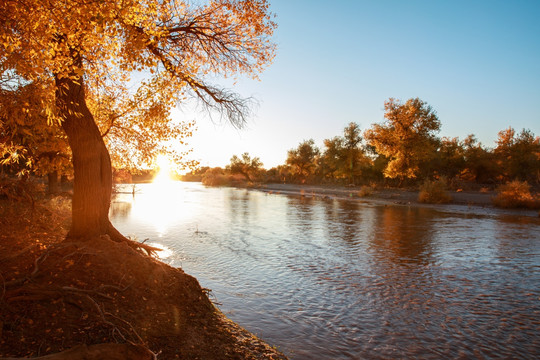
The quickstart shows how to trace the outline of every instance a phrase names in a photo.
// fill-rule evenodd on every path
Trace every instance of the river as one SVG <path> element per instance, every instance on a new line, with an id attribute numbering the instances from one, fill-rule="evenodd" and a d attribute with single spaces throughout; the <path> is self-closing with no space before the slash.
<path id="1" fill-rule="evenodd" d="M 422 207 L 376 204 L 367 202 L 269 194 L 253 190 L 226 188 L 207 188 L 198 183 L 165 182 L 160 184 L 137 184 L 133 195 L 131 185 L 124 186 L 111 205 L 111 221 L 123 233 L 162 247 L 162 260 L 196 277 L 203 287 L 212 289 L 211 297 L 228 317 L 276 347 L 292 359 L 388 359 L 495 358 L 534 359 L 540 356 L 540 218 L 484 209 Z"/>

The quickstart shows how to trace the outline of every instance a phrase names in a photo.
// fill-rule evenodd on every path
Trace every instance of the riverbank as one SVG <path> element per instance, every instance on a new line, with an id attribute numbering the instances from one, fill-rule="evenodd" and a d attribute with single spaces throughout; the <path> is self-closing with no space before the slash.
<path id="1" fill-rule="evenodd" d="M 123 243 L 114 242 L 105 236 L 78 242 L 64 241 L 69 225 L 69 207 L 66 202 L 53 200 L 28 204 L 0 200 L 0 276 L 3 285 L 0 291 L 0 357 L 19 357 L 26 358 L 57 354 L 54 359 L 287 359 L 281 353 L 225 317 L 208 298 L 208 290 L 201 287 L 195 278 Z M 68 349 L 68 354 L 60 355 Z"/>
<path id="2" fill-rule="evenodd" d="M 540 213 L 536 210 L 522 209 L 500 209 L 493 206 L 492 199 L 496 195 L 494 191 L 482 192 L 465 191 L 453 192 L 449 191 L 452 201 L 447 204 L 426 204 L 418 201 L 419 191 L 390 188 L 378 189 L 371 189 L 368 194 L 361 194 L 361 187 L 348 187 L 316 185 L 283 184 L 271 183 L 256 187 L 257 190 L 265 192 L 269 194 L 281 194 L 311 197 L 344 199 L 390 205 L 424 206 L 435 207 L 442 209 L 456 209 L 461 210 L 465 209 L 476 210 L 481 210 L 482 212 L 503 213 L 507 213 L 538 217 Z"/>

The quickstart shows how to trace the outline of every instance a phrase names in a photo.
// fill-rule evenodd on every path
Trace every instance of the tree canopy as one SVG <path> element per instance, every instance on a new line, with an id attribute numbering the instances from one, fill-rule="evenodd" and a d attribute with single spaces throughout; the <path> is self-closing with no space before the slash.
<path id="1" fill-rule="evenodd" d="M 262 168 L 263 164 L 258 157 L 252 157 L 246 152 L 241 155 L 241 158 L 235 155 L 230 159 L 230 163 L 226 168 L 233 174 L 240 174 L 244 176 L 248 181 L 253 181 L 258 174 Z"/>
<path id="2" fill-rule="evenodd" d="M 375 148 L 377 152 L 389 158 L 389 162 L 384 172 L 385 177 L 405 179 L 417 177 L 421 163 L 428 161 L 434 154 L 437 147 L 437 140 L 435 135 L 440 129 L 441 124 L 434 110 L 426 103 L 418 98 L 410 99 L 403 103 L 398 100 L 391 98 L 385 102 L 385 121 L 381 124 L 375 124 L 365 132 L 366 139 Z"/>
<path id="3" fill-rule="evenodd" d="M 45 110 L 42 106 L 41 92 L 38 85 L 34 83 L 20 84 L 4 84 L 0 88 L 0 165 L 7 165 L 19 175 L 27 175 L 32 171 L 40 175 L 58 171 L 65 171 L 69 167 L 70 153 L 65 136 L 59 128 L 48 125 Z"/>
<path id="4" fill-rule="evenodd" d="M 325 149 L 321 157 L 320 167 L 322 167 L 323 177 L 347 178 L 348 184 L 355 184 L 362 172 L 362 165 L 369 162 L 364 152 L 360 127 L 357 123 L 351 122 L 343 129 L 343 136 L 339 136 L 329 139 L 324 140 Z"/>
<path id="5" fill-rule="evenodd" d="M 7 0 L 0 3 L 0 71 L 5 75 L 18 79 L 19 83 L 32 83 L 39 87 L 42 108 L 50 124 L 60 124 L 67 137 L 72 154 L 74 173 L 73 220 L 70 236 L 80 237 L 106 233 L 114 237 L 120 237 L 108 220 L 112 180 L 110 157 L 102 137 L 104 133 L 114 133 L 113 128 L 131 126 L 143 138 L 145 129 L 155 126 L 154 135 L 162 130 L 166 133 L 171 130 L 155 119 L 167 119 L 171 106 L 190 97 L 195 97 L 208 109 L 217 111 L 236 125 L 241 125 L 249 113 L 249 103 L 238 95 L 209 83 L 208 78 L 215 76 L 237 76 L 241 74 L 255 77 L 274 57 L 274 45 L 269 41 L 275 27 L 266 0 L 211 0 L 202 4 L 176 0 L 157 1 L 153 0 L 101 1 L 75 0 L 68 1 Z M 117 84 L 123 84 L 129 93 L 111 97 L 107 91 Z M 98 111 L 100 102 L 112 101 L 114 113 L 108 114 Z M 10 117 L 2 107 L 0 117 Z M 132 75 L 136 75 L 141 81 L 130 81 Z M 145 104 L 140 108 L 131 109 L 134 104 Z M 123 112 L 127 109 L 134 111 L 130 115 Z M 23 107 L 22 111 L 29 111 L 29 107 Z M 97 125 L 102 117 L 101 128 Z"/>
<path id="6" fill-rule="evenodd" d="M 502 177 L 507 181 L 518 179 L 530 181 L 538 181 L 540 178 L 540 137 L 536 136 L 529 130 L 523 129 L 518 135 L 512 127 L 503 130 L 498 133 L 497 145 L 494 151 L 497 163 L 503 171 Z"/>
<path id="7" fill-rule="evenodd" d="M 293 172 L 301 182 L 305 182 L 314 173 L 317 163 L 317 159 L 320 152 L 318 148 L 316 147 L 313 139 L 312 139 L 302 141 L 297 148 L 289 150 L 287 155 L 286 164 L 290 166 L 294 169 Z"/>

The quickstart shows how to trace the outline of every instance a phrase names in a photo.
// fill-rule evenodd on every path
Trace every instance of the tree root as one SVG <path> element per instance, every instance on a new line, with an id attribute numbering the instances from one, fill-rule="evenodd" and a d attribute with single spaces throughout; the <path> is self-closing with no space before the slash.
<path id="1" fill-rule="evenodd" d="M 162 249 L 145 244 L 134 241 L 122 235 L 109 221 L 109 225 L 107 230 L 107 234 L 112 241 L 119 242 L 123 242 L 132 248 L 136 250 L 144 250 L 147 255 L 152 256 L 157 255 L 157 252 L 162 250 Z"/>
<path id="2" fill-rule="evenodd" d="M 8 281 L 4 281 L 3 285 L 4 289 L 5 289 L 26 283 L 36 277 L 39 271 L 40 266 L 48 257 L 52 252 L 65 248 L 65 247 L 74 245 L 76 244 L 70 243 L 64 243 L 59 245 L 57 244 L 52 245 L 46 248 L 44 252 L 38 257 L 34 261 L 34 268 L 32 272 L 26 276 Z M 12 259 L 23 254 L 30 250 L 36 246 L 32 246 L 24 249 L 14 256 L 9 256 L 4 259 Z M 79 250 L 72 253 L 73 254 L 81 252 Z"/>
<path id="3" fill-rule="evenodd" d="M 45 266 L 57 251 L 63 249 L 64 256 L 59 258 L 64 260 L 80 254 L 93 254 L 87 251 L 85 243 L 74 239 L 67 238 L 64 242 L 47 247 L 41 254 L 34 255 L 33 266 L 29 267 L 26 273 L 17 278 L 7 281 L 0 272 L 0 309 L 7 309 L 12 307 L 15 303 L 59 300 L 76 307 L 85 313 L 92 315 L 91 325 L 109 332 L 109 343 L 88 346 L 80 345 L 62 352 L 31 359 L 56 360 L 72 359 L 77 360 L 110 359 L 114 360 L 143 359 L 157 359 L 157 355 L 149 349 L 135 327 L 128 321 L 106 310 L 106 303 L 115 301 L 115 296 L 129 288 L 132 284 L 118 286 L 110 284 L 100 284 L 96 287 L 87 289 L 69 285 L 54 285 L 50 283 L 46 284 L 37 281 Z M 104 235 L 117 242 L 123 242 L 132 248 L 149 256 L 155 255 L 160 249 L 133 241 L 123 236 L 111 225 L 111 235 Z M 0 259 L 1 262 L 12 261 L 20 256 L 25 256 L 37 247 L 33 245 L 25 248 L 13 255 Z M 28 358 L 0 358 L 0 360 L 23 360 Z"/>
<path id="4" fill-rule="evenodd" d="M 5 299 L 6 303 L 10 303 L 24 301 L 39 301 L 63 298 L 67 300 L 69 296 L 75 296 L 85 300 L 95 311 L 88 311 L 96 313 L 102 323 L 111 329 L 111 337 L 120 343 L 114 343 L 102 344 L 98 347 L 93 347 L 79 346 L 65 352 L 32 359 L 52 359 L 50 360 L 77 359 L 85 360 L 92 359 L 157 359 L 157 355 L 152 352 L 144 345 L 144 341 L 131 323 L 113 314 L 104 311 L 102 307 L 91 295 L 100 297 L 109 300 L 113 300 L 112 297 L 102 292 L 108 289 L 120 292 L 127 290 L 131 285 L 122 288 L 112 285 L 102 285 L 94 290 L 81 289 L 69 286 L 57 287 L 21 287 L 5 294 Z M 72 303 L 77 307 L 83 311 L 85 306 L 80 303 Z M 114 319 L 117 324 L 108 320 L 107 317 Z M 1 357 L 0 360 L 8 360 Z"/>
<path id="5" fill-rule="evenodd" d="M 113 343 L 105 343 L 103 344 L 99 344 L 87 346 L 86 344 L 76 346 L 68 350 L 58 353 L 35 358 L 0 358 L 0 360 L 99 360 L 103 359 L 114 360 L 157 360 L 157 355 L 144 346 L 128 343 L 121 344 Z"/>
<path id="6" fill-rule="evenodd" d="M 16 258 L 36 248 L 40 248 L 38 244 L 33 244 L 26 247 L 18 252 L 2 258 L 0 258 L 0 263 L 3 262 Z"/>
<path id="7" fill-rule="evenodd" d="M 35 277 L 37 274 L 39 270 L 39 265 L 46 260 L 49 255 L 49 248 L 34 260 L 34 269 L 31 274 L 25 277 L 20 278 L 5 282 L 4 285 L 5 288 L 11 287 L 22 284 Z"/>

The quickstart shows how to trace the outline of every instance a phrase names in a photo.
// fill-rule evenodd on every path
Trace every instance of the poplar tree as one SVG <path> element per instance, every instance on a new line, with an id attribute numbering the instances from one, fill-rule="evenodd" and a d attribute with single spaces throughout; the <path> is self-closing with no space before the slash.
<path id="1" fill-rule="evenodd" d="M 133 94 L 134 103 L 145 102 L 153 106 L 153 111 L 165 114 L 178 102 L 194 96 L 210 110 L 215 110 L 240 127 L 249 113 L 249 103 L 235 93 L 209 83 L 211 77 L 244 75 L 255 77 L 273 59 L 274 45 L 269 41 L 275 27 L 266 0 L 210 0 L 203 4 L 177 0 L 154 1 L 150 0 L 101 1 L 79 0 L 5 0 L 0 3 L 0 71 L 20 78 L 25 83 L 39 83 L 43 94 L 40 98 L 53 98 L 53 106 L 43 103 L 49 123 L 61 126 L 71 148 L 74 173 L 74 187 L 71 228 L 68 237 L 86 239 L 99 235 L 107 234 L 115 240 L 126 240 L 111 224 L 108 217 L 112 187 L 111 159 L 96 119 L 95 109 L 87 101 L 87 94 L 103 85 L 118 83 L 128 84 L 132 73 L 143 79 Z M 153 127 L 152 117 L 144 117 L 137 127 Z"/>
<path id="2" fill-rule="evenodd" d="M 434 155 L 437 147 L 437 139 L 436 135 L 440 130 L 441 124 L 434 110 L 425 102 L 418 98 L 410 99 L 403 103 L 391 97 L 384 105 L 385 111 L 385 121 L 380 124 L 375 124 L 365 132 L 365 137 L 369 144 L 375 147 L 377 152 L 387 157 L 389 161 L 384 171 L 385 177 L 401 179 L 400 180 L 416 178 L 419 174 L 421 165 L 428 162 Z"/>

